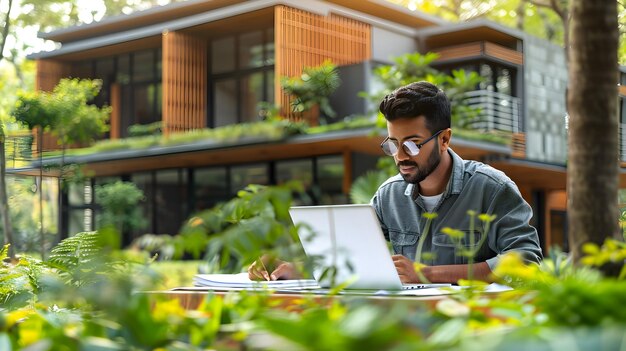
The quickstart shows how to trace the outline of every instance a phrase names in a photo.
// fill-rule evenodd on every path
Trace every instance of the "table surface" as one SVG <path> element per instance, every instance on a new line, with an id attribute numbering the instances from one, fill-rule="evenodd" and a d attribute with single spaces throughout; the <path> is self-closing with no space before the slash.
<path id="1" fill-rule="evenodd" d="M 392 301 L 425 306 L 434 307 L 438 301 L 447 298 L 448 294 L 428 294 L 420 296 L 410 295 L 401 295 L 389 293 L 385 294 L 370 292 L 344 292 L 340 294 L 327 294 L 316 292 L 311 290 L 275 291 L 259 290 L 261 291 L 245 290 L 249 293 L 254 294 L 266 295 L 270 299 L 274 301 L 279 301 L 278 306 L 285 305 L 307 298 L 321 304 L 327 304 L 338 299 L 347 301 L 357 299 L 366 299 L 374 303 L 387 303 Z M 177 288 L 177 289 L 158 291 L 149 291 L 141 292 L 158 297 L 173 299 L 178 299 L 182 307 L 190 310 L 197 309 L 204 300 L 209 296 L 219 296 L 223 297 L 232 294 L 236 294 L 243 290 L 202 290 L 195 288 Z"/>

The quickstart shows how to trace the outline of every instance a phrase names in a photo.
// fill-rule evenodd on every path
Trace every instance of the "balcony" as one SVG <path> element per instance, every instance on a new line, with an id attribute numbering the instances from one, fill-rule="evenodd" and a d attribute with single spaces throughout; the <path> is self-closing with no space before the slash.
<path id="1" fill-rule="evenodd" d="M 513 133 L 521 133 L 520 122 L 521 117 L 520 112 L 521 103 L 519 98 L 504 94 L 486 90 L 476 90 L 465 93 L 465 102 L 471 107 L 480 109 L 479 117 L 467 126 L 473 129 L 487 131 L 501 131 Z"/>
<path id="2" fill-rule="evenodd" d="M 476 130 L 489 132 L 498 131 L 511 133 L 511 156 L 518 158 L 526 158 L 526 146 L 525 133 L 522 132 L 520 124 L 521 117 L 521 102 L 520 98 L 487 90 L 476 90 L 464 93 L 464 101 L 471 107 L 479 109 L 478 118 L 473 118 L 473 121 L 467 124 L 466 127 Z M 461 120 L 465 117 L 471 120 L 473 116 L 465 115 L 461 112 Z M 467 114 L 472 112 L 464 112 Z"/>

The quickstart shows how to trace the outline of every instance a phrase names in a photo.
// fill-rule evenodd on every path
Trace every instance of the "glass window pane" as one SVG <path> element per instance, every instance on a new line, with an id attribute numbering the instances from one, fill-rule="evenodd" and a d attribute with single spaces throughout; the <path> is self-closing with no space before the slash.
<path id="1" fill-rule="evenodd" d="M 263 72 L 259 72 L 248 75 L 242 78 L 242 95 L 241 107 L 242 109 L 242 122 L 259 121 L 259 110 L 258 106 L 259 102 L 263 101 L 263 92 L 264 88 L 263 79 Z"/>
<path id="2" fill-rule="evenodd" d="M 116 81 L 121 84 L 130 84 L 130 63 L 129 54 L 118 56 L 118 65 L 116 75 Z"/>
<path id="3" fill-rule="evenodd" d="M 186 218 L 187 198 L 186 194 L 187 184 L 187 179 L 185 170 L 179 170 L 170 170 L 160 171 L 156 173 L 155 201 L 156 219 L 156 224 L 155 233 L 162 234 L 177 234 L 182 224 Z"/>
<path id="4" fill-rule="evenodd" d="M 152 81 L 155 79 L 154 74 L 155 67 L 154 54 L 154 50 L 149 50 L 135 53 L 133 57 L 133 82 L 141 82 Z"/>
<path id="5" fill-rule="evenodd" d="M 214 103 L 214 126 L 217 127 L 237 123 L 237 85 L 235 79 L 227 79 L 225 80 L 217 81 L 214 86 L 214 95 L 213 99 Z"/>
<path id="6" fill-rule="evenodd" d="M 75 206 L 81 206 L 86 204 L 85 199 L 85 190 L 87 183 L 81 183 L 80 184 L 72 183 L 69 184 L 68 193 L 68 202 L 70 206 L 74 205 Z"/>
<path id="7" fill-rule="evenodd" d="M 96 77 L 100 79 L 108 80 L 113 78 L 115 78 L 111 76 L 115 74 L 114 65 L 114 58 L 111 57 L 102 59 L 96 61 Z"/>
<path id="8" fill-rule="evenodd" d="M 227 169 L 222 167 L 220 168 L 210 168 L 194 169 L 194 179 L 195 199 L 194 210 L 197 211 L 211 208 L 218 203 L 227 201 L 230 199 L 231 195 L 228 188 L 227 173 Z"/>
<path id="9" fill-rule="evenodd" d="M 301 182 L 304 188 L 305 192 L 304 194 L 294 194 L 293 205 L 311 205 L 317 202 L 317 197 L 313 189 L 313 159 L 302 159 L 300 160 L 278 161 L 275 167 L 276 181 L 278 185 L 291 181 L 297 180 Z"/>
<path id="10" fill-rule="evenodd" d="M 253 165 L 234 166 L 231 170 L 231 194 L 235 194 L 250 184 L 257 184 L 266 185 L 269 183 L 268 170 L 267 164 L 251 164 Z"/>
<path id="11" fill-rule="evenodd" d="M 246 33 L 239 36 L 239 68 L 246 68 L 259 67 L 263 66 L 263 52 L 264 48 L 263 43 L 263 35 L 262 31 L 254 31 L 256 32 Z"/>
<path id="12" fill-rule="evenodd" d="M 344 165 L 342 156 L 338 155 L 334 156 L 318 157 L 318 179 L 320 191 L 321 193 L 320 204 L 342 204 L 348 202 L 347 196 L 343 193 L 343 183 Z"/>
<path id="13" fill-rule="evenodd" d="M 88 61 L 84 61 L 72 66 L 72 76 L 76 78 L 92 78 L 93 74 L 93 61 L 89 60 Z"/>
<path id="14" fill-rule="evenodd" d="M 273 70 L 265 72 L 267 76 L 266 81 L 266 88 L 265 86 L 267 99 L 266 101 L 273 104 L 275 101 L 274 86 L 275 88 L 274 79 L 275 79 L 274 70 Z"/>
<path id="15" fill-rule="evenodd" d="M 161 83 L 157 83 L 154 87 L 156 90 L 156 104 L 155 106 L 156 110 L 154 114 L 154 122 L 163 120 L 162 119 L 162 85 Z"/>
<path id="16" fill-rule="evenodd" d="M 214 74 L 232 71 L 235 69 L 235 41 L 234 37 L 228 37 L 220 39 L 214 40 L 211 44 L 211 51 L 212 73 Z"/>
<path id="17" fill-rule="evenodd" d="M 498 68 L 498 74 L 496 83 L 496 87 L 498 92 L 512 96 L 512 92 L 511 73 L 509 69 L 505 68 Z"/>
<path id="18" fill-rule="evenodd" d="M 480 67 L 480 74 L 482 78 L 483 76 L 483 80 L 480 84 L 480 86 L 481 90 L 485 90 L 494 91 L 493 80 L 493 71 L 490 65 L 484 64 L 483 63 Z"/>
<path id="19" fill-rule="evenodd" d="M 157 49 L 155 56 L 156 54 L 156 79 L 160 81 L 162 77 L 162 50 L 161 48 Z"/>
<path id="20" fill-rule="evenodd" d="M 135 85 L 134 92 L 134 118 L 133 120 L 135 124 L 147 124 L 152 122 L 156 120 L 154 112 L 154 94 L 155 86 L 151 84 L 149 85 Z"/>
<path id="21" fill-rule="evenodd" d="M 68 217 L 69 221 L 68 226 L 68 234 L 73 235 L 81 232 L 94 230 L 92 223 L 92 209 L 70 209 Z"/>
<path id="22" fill-rule="evenodd" d="M 274 29 L 272 28 L 266 31 L 265 55 L 266 53 L 265 64 L 263 64 L 267 66 L 274 65 L 275 61 L 275 55 L 274 34 Z"/>
<path id="23" fill-rule="evenodd" d="M 136 173 L 131 175 L 131 181 L 144 193 L 145 200 L 140 203 L 142 210 L 143 215 L 148 225 L 145 228 L 136 230 L 133 234 L 133 238 L 134 237 L 141 235 L 145 233 L 155 233 L 155 229 L 153 226 L 153 203 L 154 199 L 153 184 L 153 178 L 151 173 L 145 172 L 147 173 Z"/>

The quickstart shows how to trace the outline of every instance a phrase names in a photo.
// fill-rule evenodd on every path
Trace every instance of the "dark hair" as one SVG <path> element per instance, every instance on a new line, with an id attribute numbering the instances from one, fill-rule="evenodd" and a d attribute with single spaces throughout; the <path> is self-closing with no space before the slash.
<path id="1" fill-rule="evenodd" d="M 383 99 L 379 107 L 380 111 L 388 122 L 403 118 L 416 118 L 421 116 L 425 116 L 427 128 L 433 133 L 450 127 L 451 122 L 450 103 L 444 92 L 436 86 L 426 81 L 422 81 L 412 83 L 394 90 Z"/>

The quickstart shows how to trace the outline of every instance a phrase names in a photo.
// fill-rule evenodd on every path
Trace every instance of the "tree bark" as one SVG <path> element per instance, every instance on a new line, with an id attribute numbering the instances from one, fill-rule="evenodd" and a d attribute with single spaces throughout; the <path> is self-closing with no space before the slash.
<path id="1" fill-rule="evenodd" d="M 8 8 L 5 16 L 4 25 L 2 32 L 2 41 L 0 44 L 0 60 L 1 62 L 4 57 L 3 52 L 6 44 L 7 38 L 9 34 L 10 24 L 10 16 L 12 8 L 13 2 L 13 0 L 9 0 L 8 4 Z"/>
<path id="2" fill-rule="evenodd" d="M 570 247 L 574 262 L 578 263 L 582 255 L 581 248 L 584 243 L 591 242 L 601 245 L 607 237 L 620 238 L 618 199 L 618 177 L 619 169 L 617 95 L 618 70 L 617 61 L 618 36 L 617 5 L 615 0 L 572 0 L 570 9 L 571 17 L 571 40 L 568 71 L 569 83 L 567 100 L 569 113 L 569 131 L 568 150 L 569 154 L 567 187 L 568 195 L 568 222 Z"/>

